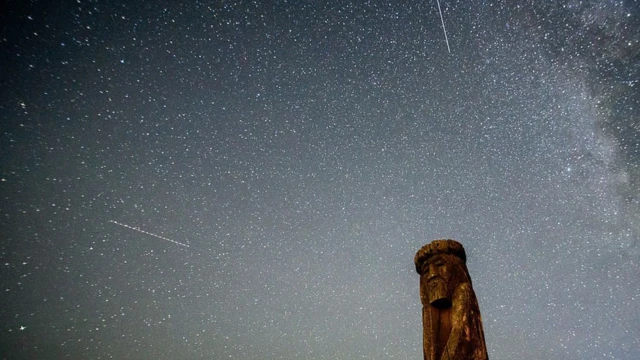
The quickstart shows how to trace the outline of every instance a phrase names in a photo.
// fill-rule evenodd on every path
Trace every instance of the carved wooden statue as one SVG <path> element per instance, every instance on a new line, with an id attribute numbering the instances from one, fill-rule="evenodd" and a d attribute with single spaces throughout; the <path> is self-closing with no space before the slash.
<path id="1" fill-rule="evenodd" d="M 414 260 L 417 271 L 420 275 L 420 295 L 423 306 L 422 314 L 423 324 L 423 348 L 424 360 L 488 360 L 478 302 L 474 293 L 466 264 L 466 255 L 463 246 L 455 240 L 436 240 L 418 250 Z"/>

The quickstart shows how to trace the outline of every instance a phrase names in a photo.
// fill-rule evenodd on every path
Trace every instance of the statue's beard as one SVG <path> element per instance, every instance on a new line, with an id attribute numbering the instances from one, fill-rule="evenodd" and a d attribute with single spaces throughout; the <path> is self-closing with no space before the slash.
<path id="1" fill-rule="evenodd" d="M 450 307 L 452 303 L 450 293 L 446 281 L 439 277 L 437 277 L 430 280 L 427 285 L 428 287 L 428 299 L 430 304 L 435 307 L 441 308 Z"/>

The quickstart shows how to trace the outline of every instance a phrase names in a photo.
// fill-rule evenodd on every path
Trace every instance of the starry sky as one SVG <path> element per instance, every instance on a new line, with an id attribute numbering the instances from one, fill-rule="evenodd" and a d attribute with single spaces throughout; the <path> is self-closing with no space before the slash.
<path id="1" fill-rule="evenodd" d="M 491 359 L 640 359 L 640 2 L 631 0 L 509 1 L 440 1 L 448 45 L 436 1 L 125 1 L 12 1 L 0 13 L 0 359 L 422 359 L 421 308 L 413 256 L 420 247 L 434 239 L 452 238 L 464 243 Z"/>

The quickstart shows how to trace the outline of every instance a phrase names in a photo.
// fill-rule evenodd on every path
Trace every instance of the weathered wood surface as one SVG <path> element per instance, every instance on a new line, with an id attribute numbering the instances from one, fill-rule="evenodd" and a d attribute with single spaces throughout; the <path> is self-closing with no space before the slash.
<path id="1" fill-rule="evenodd" d="M 462 245 L 455 240 L 436 240 L 418 250 L 414 260 L 416 269 L 420 276 L 420 296 L 423 306 L 422 314 L 423 326 L 423 348 L 424 360 L 484 360 L 488 359 L 478 302 L 474 293 L 466 264 L 466 254 Z"/>

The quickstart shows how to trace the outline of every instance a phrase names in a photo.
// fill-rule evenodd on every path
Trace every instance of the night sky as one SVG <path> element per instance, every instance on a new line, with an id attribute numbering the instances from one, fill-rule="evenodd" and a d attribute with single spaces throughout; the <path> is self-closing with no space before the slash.
<path id="1" fill-rule="evenodd" d="M 640 2 L 631 0 L 511 1 L 440 1 L 450 52 L 436 1 L 195 1 L 76 1 L 8 1 L 0 12 L 0 359 L 422 359 L 422 332 L 419 278 L 412 261 L 417 249 L 434 239 L 454 238 L 465 246 L 491 359 L 640 359 Z"/>

